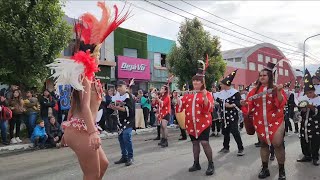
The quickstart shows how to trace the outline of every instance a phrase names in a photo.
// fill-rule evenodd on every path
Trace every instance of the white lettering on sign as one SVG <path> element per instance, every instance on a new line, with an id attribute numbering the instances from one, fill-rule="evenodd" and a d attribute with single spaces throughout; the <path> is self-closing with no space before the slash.
<path id="1" fill-rule="evenodd" d="M 124 62 L 123 64 L 122 62 L 121 69 L 122 70 L 129 71 L 140 72 L 145 71 L 146 67 L 146 65 L 144 64 L 129 64 Z"/>

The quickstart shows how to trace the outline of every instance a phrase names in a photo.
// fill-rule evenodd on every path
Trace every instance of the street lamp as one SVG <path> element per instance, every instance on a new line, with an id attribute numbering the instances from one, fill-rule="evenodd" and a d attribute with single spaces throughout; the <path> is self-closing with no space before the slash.
<path id="1" fill-rule="evenodd" d="M 303 46 L 303 80 L 305 76 L 305 44 L 307 40 L 316 36 L 319 36 L 320 34 L 316 34 L 316 35 L 311 36 L 306 39 L 305 40 Z"/>

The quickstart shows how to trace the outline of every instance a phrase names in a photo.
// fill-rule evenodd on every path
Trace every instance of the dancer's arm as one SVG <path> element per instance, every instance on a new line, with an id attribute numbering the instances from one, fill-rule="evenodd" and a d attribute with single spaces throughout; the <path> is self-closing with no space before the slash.
<path id="1" fill-rule="evenodd" d="M 81 113 L 87 127 L 88 134 L 93 133 L 97 130 L 95 126 L 90 107 L 90 101 L 91 83 L 86 77 L 83 81 L 84 91 L 80 91 L 79 96 L 81 104 L 80 103 L 81 109 Z"/>

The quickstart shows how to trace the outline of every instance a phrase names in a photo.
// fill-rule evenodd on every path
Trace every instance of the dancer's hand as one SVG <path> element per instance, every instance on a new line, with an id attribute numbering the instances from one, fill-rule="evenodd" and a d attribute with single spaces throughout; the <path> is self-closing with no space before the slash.
<path id="1" fill-rule="evenodd" d="M 283 85 L 281 84 L 277 85 L 276 87 L 279 92 L 283 89 Z"/>
<path id="2" fill-rule="evenodd" d="M 240 104 L 243 106 L 246 106 L 247 104 L 246 100 L 240 100 Z"/>
<path id="3" fill-rule="evenodd" d="M 95 132 L 89 135 L 89 147 L 90 145 L 93 149 L 94 150 L 100 149 L 99 148 L 101 145 L 101 141 L 100 137 L 99 137 L 97 132 Z"/>

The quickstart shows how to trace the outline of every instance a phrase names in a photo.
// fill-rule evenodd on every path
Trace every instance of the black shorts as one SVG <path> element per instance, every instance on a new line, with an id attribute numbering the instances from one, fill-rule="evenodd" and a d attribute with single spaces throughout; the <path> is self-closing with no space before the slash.
<path id="1" fill-rule="evenodd" d="M 163 119 L 169 121 L 170 121 L 170 114 L 169 113 L 162 118 Z"/>
<path id="2" fill-rule="evenodd" d="M 210 127 L 208 127 L 200 134 L 201 135 L 197 137 L 199 138 L 195 138 L 194 136 L 190 135 L 189 134 L 191 141 L 209 141 L 210 129 Z"/>

